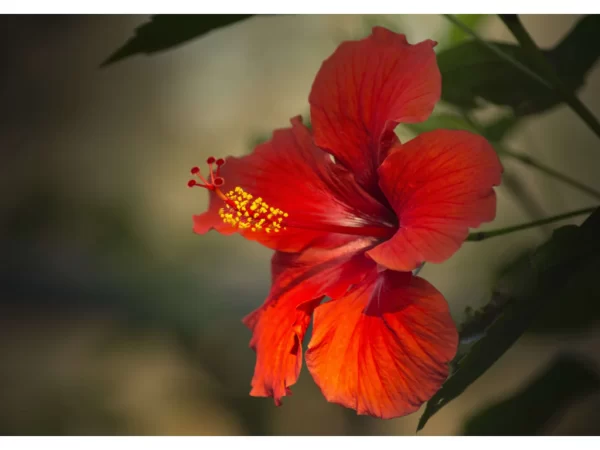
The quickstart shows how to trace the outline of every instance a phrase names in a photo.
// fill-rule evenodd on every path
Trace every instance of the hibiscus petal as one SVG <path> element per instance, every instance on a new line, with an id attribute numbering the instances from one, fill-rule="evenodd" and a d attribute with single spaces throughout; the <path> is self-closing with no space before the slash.
<path id="1" fill-rule="evenodd" d="M 395 219 L 391 211 L 383 206 L 365 192 L 355 181 L 351 173 L 331 161 L 328 154 L 315 147 L 310 132 L 302 123 L 300 117 L 292 118 L 292 128 L 276 130 L 271 140 L 258 146 L 251 154 L 240 158 L 229 157 L 220 172 L 225 181 L 222 191 L 227 192 L 238 186 L 255 197 L 262 197 L 268 204 L 289 213 L 287 230 L 269 234 L 246 230 L 241 233 L 247 238 L 258 241 L 274 249 L 285 251 L 299 251 L 310 245 L 326 246 L 330 236 L 338 227 L 375 227 L 379 229 L 392 224 Z M 210 191 L 210 202 L 208 211 L 194 218 L 194 231 L 202 234 L 213 228 L 226 235 L 237 231 L 222 221 L 218 213 L 224 202 L 214 193 Z"/>
<path id="2" fill-rule="evenodd" d="M 502 169 L 499 159 L 490 144 L 482 137 L 466 131 L 436 130 L 421 135 L 392 151 L 379 168 L 380 187 L 398 216 L 400 227 L 392 238 L 369 251 L 369 256 L 385 267 L 396 270 L 411 271 L 424 261 L 436 263 L 443 262 L 459 249 L 468 234 L 468 229 L 478 227 L 481 223 L 493 220 L 496 213 L 496 198 L 493 186 L 500 184 Z"/>
<path id="3" fill-rule="evenodd" d="M 302 253 L 290 253 L 276 252 L 272 260 L 273 274 L 273 285 L 269 296 L 263 305 L 245 318 L 244 322 L 254 334 L 249 345 L 257 352 L 256 366 L 250 394 L 254 396 L 273 397 L 276 405 L 280 405 L 282 396 L 291 394 L 290 388 L 298 378 L 302 363 L 302 343 L 312 312 L 325 295 L 336 297 L 344 294 L 350 285 L 360 282 L 371 271 L 375 270 L 376 264 L 364 255 L 364 249 L 373 244 L 371 240 L 358 240 L 345 237 L 346 242 L 338 241 L 339 246 L 332 250 L 325 250 L 312 248 Z"/>
<path id="4" fill-rule="evenodd" d="M 309 99 L 311 106 L 311 117 L 316 145 L 331 153 L 342 164 L 353 171 L 358 181 L 372 193 L 378 189 L 376 171 L 391 145 L 398 141 L 393 130 L 398 123 L 413 123 L 423 121 L 429 116 L 441 94 L 441 78 L 433 49 L 435 42 L 428 40 L 415 45 L 409 44 L 404 35 L 394 33 L 384 28 L 375 27 L 368 38 L 358 41 L 343 42 L 323 64 L 315 79 Z"/>
<path id="5" fill-rule="evenodd" d="M 327 400 L 354 409 L 361 415 L 369 415 L 386 419 L 402 416 L 413 412 L 434 395 L 448 376 L 448 363 L 455 356 L 458 343 L 458 334 L 443 296 L 428 282 L 409 273 L 385 270 L 377 275 L 371 275 L 345 296 L 318 306 L 314 312 L 314 330 L 306 355 L 307 367 Z"/>

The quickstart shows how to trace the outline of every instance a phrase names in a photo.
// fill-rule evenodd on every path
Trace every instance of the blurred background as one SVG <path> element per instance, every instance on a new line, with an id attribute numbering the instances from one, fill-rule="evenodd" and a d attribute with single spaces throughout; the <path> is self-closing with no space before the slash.
<path id="1" fill-rule="evenodd" d="M 250 335 L 240 319 L 261 304 L 268 292 L 270 251 L 237 236 L 225 237 L 213 232 L 201 237 L 192 233 L 192 217 L 207 206 L 206 192 L 186 188 L 191 166 L 201 165 L 207 156 L 243 155 L 275 128 L 287 126 L 289 118 L 300 113 L 308 118 L 308 94 L 317 69 L 342 40 L 364 38 L 375 24 L 405 33 L 411 43 L 432 37 L 443 47 L 457 32 L 442 16 L 294 16 L 256 17 L 213 32 L 168 52 L 133 57 L 100 70 L 99 64 L 121 46 L 148 16 L 0 16 L 0 70 L 0 434 L 287 435 L 414 434 L 420 413 L 389 421 L 356 416 L 354 412 L 325 401 L 306 369 L 280 409 L 270 399 L 248 397 L 255 355 L 248 347 Z M 554 330 L 526 334 L 492 368 L 429 422 L 421 434 L 462 434 L 466 422 L 484 408 L 521 390 L 560 352 L 568 350 L 584 356 L 600 369 L 600 331 L 593 322 L 574 331 Z M 462 322 L 466 306 L 477 308 L 488 302 L 493 284 L 504 265 L 550 236 L 553 225 L 477 243 L 468 243 L 444 265 L 426 265 L 421 274 L 446 295 L 456 322 Z M 505 143 L 600 191 L 598 139 L 567 107 L 563 106 L 524 119 L 503 138 Z M 508 177 L 498 191 L 498 219 L 486 228 L 506 226 L 597 204 L 598 200 L 512 160 L 503 160 Z M 599 432 L 600 398 L 596 393 L 574 401 L 539 432 L 551 434 L 595 434 Z M 541 48 L 553 48 L 577 21 L 577 16 L 522 16 L 523 22 Z M 598 118 L 600 113 L 600 67 L 591 69 L 579 96 Z M 496 16 L 478 19 L 477 30 L 484 37 L 514 43 L 510 33 Z M 411 130 L 398 128 L 401 138 L 411 138 Z M 493 107 L 481 114 L 497 114 Z"/>

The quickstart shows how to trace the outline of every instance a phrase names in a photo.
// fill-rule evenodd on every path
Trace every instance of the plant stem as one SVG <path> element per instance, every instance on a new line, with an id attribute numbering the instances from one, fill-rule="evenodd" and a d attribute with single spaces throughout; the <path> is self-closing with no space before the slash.
<path id="1" fill-rule="evenodd" d="M 591 213 L 599 207 L 586 208 L 555 216 L 519 225 L 493 230 L 472 233 L 467 237 L 466 241 L 480 241 L 491 238 L 508 234 L 514 232 L 523 230 L 567 219 L 581 215 Z"/>
<path id="2" fill-rule="evenodd" d="M 547 175 L 563 182 L 586 193 L 595 198 L 600 200 L 600 192 L 562 173 L 535 160 L 526 154 L 507 149 L 506 147 L 499 143 L 492 143 L 499 155 L 505 155 L 518 160 L 525 164 L 526 164 Z"/>
<path id="3" fill-rule="evenodd" d="M 529 54 L 539 73 L 543 74 L 544 78 L 550 82 L 551 86 L 599 138 L 600 136 L 600 123 L 589 110 L 575 95 L 572 91 L 566 87 L 556 72 L 554 68 L 546 58 L 522 24 L 517 15 L 507 15 L 499 14 L 500 18 L 513 34 L 525 52 Z"/>

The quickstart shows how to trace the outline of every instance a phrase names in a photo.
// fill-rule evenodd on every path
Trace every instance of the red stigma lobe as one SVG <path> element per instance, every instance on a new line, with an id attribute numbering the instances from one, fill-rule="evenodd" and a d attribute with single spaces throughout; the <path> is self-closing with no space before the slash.
<path id="1" fill-rule="evenodd" d="M 217 159 L 211 156 L 205 161 L 209 168 L 209 172 L 208 181 L 201 173 L 199 167 L 195 166 L 190 171 L 192 175 L 197 177 L 201 182 L 193 179 L 188 182 L 188 187 L 201 187 L 209 190 L 214 191 L 224 184 L 224 178 L 220 176 L 220 168 L 225 162 L 225 160 L 221 158 Z M 217 169 L 215 174 L 212 165 L 216 163 L 217 165 Z"/>

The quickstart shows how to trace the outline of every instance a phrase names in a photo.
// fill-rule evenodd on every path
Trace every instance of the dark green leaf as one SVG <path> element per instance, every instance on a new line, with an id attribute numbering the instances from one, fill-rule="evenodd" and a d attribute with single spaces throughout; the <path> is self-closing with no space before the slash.
<path id="1" fill-rule="evenodd" d="M 462 108 L 471 109 L 476 107 L 480 98 L 497 105 L 503 105 L 512 107 L 516 115 L 521 116 L 543 112 L 559 104 L 561 100 L 553 91 L 527 75 L 510 63 L 491 51 L 479 42 L 472 40 L 438 53 L 438 62 L 442 76 L 442 99 Z M 600 15 L 591 15 L 582 19 L 556 48 L 544 52 L 567 87 L 576 91 L 584 84 L 585 76 L 600 55 L 600 46 L 589 44 L 600 40 Z M 501 51 L 534 71 L 528 57 L 519 46 L 503 43 L 491 42 Z"/>
<path id="2" fill-rule="evenodd" d="M 438 62 L 442 77 L 442 99 L 457 106 L 467 109 L 472 109 L 477 106 L 479 98 L 498 105 L 507 105 L 513 108 L 516 114 L 525 114 L 535 112 L 536 106 L 542 103 L 556 104 L 558 100 L 553 92 L 546 88 L 494 53 L 477 41 L 467 41 L 460 45 L 438 53 Z M 518 47 L 514 45 L 494 43 L 500 50 L 522 63 L 527 65 L 527 60 Z"/>
<path id="3" fill-rule="evenodd" d="M 569 77 L 569 73 L 574 77 L 581 77 L 581 83 L 583 83 L 583 77 L 593 66 L 600 55 L 600 49 L 598 44 L 600 37 L 600 15 L 589 15 L 581 19 L 570 32 L 554 49 L 550 51 L 550 58 L 559 69 L 558 75 L 562 78 Z"/>
<path id="4" fill-rule="evenodd" d="M 600 273 L 600 254 L 571 276 L 561 288 L 552 297 L 567 298 L 571 299 L 568 308 L 561 307 L 560 302 L 550 302 L 548 306 L 533 324 L 529 331 L 535 333 L 572 333 L 577 331 L 584 332 L 600 320 L 600 285 L 597 278 Z"/>
<path id="5" fill-rule="evenodd" d="M 547 334 L 583 332 L 600 320 L 600 284 L 596 282 L 597 275 L 600 271 L 600 254 L 595 258 L 591 258 L 586 265 L 566 279 L 564 285 L 551 295 L 547 307 L 543 309 L 527 331 L 528 333 Z M 527 251 L 516 259 L 505 264 L 501 267 L 502 277 L 517 276 L 524 258 L 531 258 L 531 252 Z M 552 301 L 554 297 L 570 299 L 568 309 L 559 301 Z"/>
<path id="6" fill-rule="evenodd" d="M 563 355 L 556 358 L 550 367 L 526 386 L 507 399 L 487 407 L 483 410 L 473 415 L 466 423 L 462 435 L 537 435 L 542 434 L 548 422 L 564 411 L 575 400 L 600 389 L 600 377 L 588 364 L 579 359 L 569 355 Z"/>
<path id="7" fill-rule="evenodd" d="M 467 307 L 465 311 L 465 319 L 459 327 L 460 343 L 468 343 L 479 338 L 484 335 L 488 327 L 503 314 L 506 303 L 510 299 L 498 292 L 492 298 L 488 304 L 477 310 Z"/>
<path id="8" fill-rule="evenodd" d="M 551 239 L 526 258 L 522 259 L 520 265 L 512 274 L 499 282 L 494 291 L 494 295 L 504 297 L 504 311 L 485 331 L 485 336 L 475 343 L 467 354 L 454 362 L 454 372 L 438 392 L 428 403 L 424 413 L 419 422 L 418 429 L 422 428 L 433 415 L 461 393 L 492 366 L 518 339 L 531 325 L 541 311 L 559 304 L 564 308 L 568 308 L 572 299 L 570 295 L 563 297 L 555 294 L 561 292 L 574 277 L 591 265 L 596 266 L 596 273 L 600 273 L 598 265 L 600 261 L 600 209 L 598 209 L 580 226 L 567 226 L 556 230 Z"/>
<path id="9" fill-rule="evenodd" d="M 136 54 L 150 54 L 172 48 L 205 34 L 212 30 L 232 24 L 251 17 L 251 15 L 206 14 L 208 15 L 160 15 L 154 16 L 147 22 L 136 28 L 135 35 L 100 65 L 104 67 Z"/>

